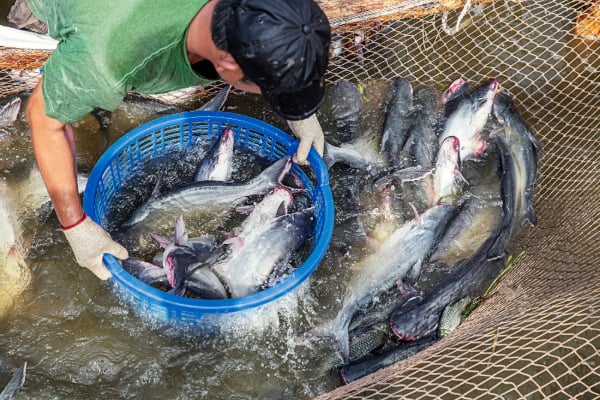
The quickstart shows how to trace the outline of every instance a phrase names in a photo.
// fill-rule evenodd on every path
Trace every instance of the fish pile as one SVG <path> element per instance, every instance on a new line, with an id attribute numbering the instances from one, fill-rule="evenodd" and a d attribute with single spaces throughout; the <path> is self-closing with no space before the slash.
<path id="1" fill-rule="evenodd" d="M 327 138 L 324 159 L 330 171 L 332 183 L 340 180 L 342 189 L 332 189 L 336 206 L 336 224 L 330 252 L 336 251 L 348 258 L 346 278 L 335 297 L 339 306 L 331 319 L 318 322 L 304 337 L 331 340 L 341 360 L 340 371 L 344 381 L 349 382 L 403 359 L 425 348 L 455 328 L 472 299 L 477 299 L 505 266 L 507 246 L 526 223 L 535 225 L 537 221 L 532 201 L 541 146 L 517 111 L 511 97 L 501 90 L 498 80 L 490 79 L 474 88 L 462 78 L 454 80 L 443 93 L 430 86 L 414 86 L 409 80 L 399 77 L 390 81 L 380 136 L 344 131 L 336 135 L 350 140 L 335 140 L 336 132 Z M 333 85 L 345 87 L 345 110 L 363 106 L 359 90 L 349 90 L 350 82 L 340 81 Z M 354 112 L 352 124 L 344 123 L 350 116 L 334 109 L 332 117 L 336 127 L 358 126 Z M 351 232 L 340 236 L 340 231 Z"/>
<path id="2" fill-rule="evenodd" d="M 130 258 L 123 261 L 123 268 L 143 282 L 176 295 L 210 300 L 244 297 L 265 289 L 285 278 L 294 269 L 296 251 L 314 231 L 315 207 L 306 204 L 302 187 L 292 188 L 283 184 L 284 178 L 290 178 L 297 184 L 302 183 L 298 177 L 294 178 L 290 172 L 292 164 L 291 157 L 286 156 L 273 163 L 257 175 L 245 181 L 232 181 L 232 172 L 234 157 L 234 132 L 229 128 L 225 128 L 197 165 L 193 182 L 179 184 L 173 188 L 161 192 L 159 183 L 151 196 L 132 212 L 128 219 L 121 224 L 124 238 L 129 233 L 147 229 L 150 222 L 164 221 L 165 225 L 176 221 L 172 240 L 148 231 L 152 240 L 162 248 L 149 261 L 139 258 Z M 216 232 L 189 238 L 183 220 L 193 220 L 195 211 L 228 216 L 233 212 L 242 216 L 242 220 L 228 232 Z M 248 199 L 253 199 L 253 203 L 248 204 Z"/>

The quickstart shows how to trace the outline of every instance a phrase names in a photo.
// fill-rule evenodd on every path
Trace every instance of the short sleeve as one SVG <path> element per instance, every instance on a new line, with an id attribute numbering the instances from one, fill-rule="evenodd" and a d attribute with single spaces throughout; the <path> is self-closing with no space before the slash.
<path id="1" fill-rule="evenodd" d="M 43 93 L 46 114 L 50 117 L 54 118 L 63 123 L 68 124 L 78 121 L 95 108 L 100 108 L 111 111 L 118 107 L 127 91 L 125 87 L 120 86 L 115 80 L 105 74 L 100 73 L 95 59 L 86 51 L 79 38 L 70 37 L 68 41 L 61 42 L 44 66 Z"/>

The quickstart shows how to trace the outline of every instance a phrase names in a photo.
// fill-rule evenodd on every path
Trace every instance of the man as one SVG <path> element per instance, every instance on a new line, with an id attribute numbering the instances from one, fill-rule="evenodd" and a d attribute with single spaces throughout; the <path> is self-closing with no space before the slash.
<path id="1" fill-rule="evenodd" d="M 330 29 L 326 16 L 313 0 L 200 0 L 196 1 L 144 0 L 107 0 L 100 3 L 93 0 L 28 0 L 28 4 L 36 17 L 47 24 L 50 35 L 60 43 L 45 65 L 44 76 L 31 94 L 26 113 L 30 128 L 35 156 L 63 231 L 80 265 L 88 269 L 101 279 L 108 279 L 111 275 L 102 262 L 103 253 L 109 253 L 120 259 L 128 258 L 127 250 L 112 240 L 109 234 L 84 214 L 77 189 L 74 135 L 72 124 L 97 107 L 107 110 L 116 109 L 127 92 L 159 93 L 211 82 L 219 77 L 236 88 L 263 95 L 273 110 L 286 119 L 300 143 L 294 158 L 297 163 L 305 163 L 311 144 L 322 155 L 324 145 L 323 132 L 314 114 L 324 99 L 324 75 L 327 67 Z"/>

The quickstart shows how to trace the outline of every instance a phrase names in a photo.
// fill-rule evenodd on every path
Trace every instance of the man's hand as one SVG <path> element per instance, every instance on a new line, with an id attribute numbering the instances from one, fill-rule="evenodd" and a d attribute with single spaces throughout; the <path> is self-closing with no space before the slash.
<path id="1" fill-rule="evenodd" d="M 119 259 L 124 259 L 128 258 L 128 252 L 123 246 L 112 240 L 110 236 L 105 230 L 84 214 L 81 221 L 72 226 L 65 228 L 61 228 L 74 253 L 76 259 L 79 265 L 88 269 L 100 279 L 105 280 L 111 278 L 112 275 L 103 263 L 102 258 L 104 253 L 109 253 Z"/>
<path id="2" fill-rule="evenodd" d="M 316 117 L 316 114 L 313 115 L 304 120 L 296 121 L 288 121 L 288 125 L 294 134 L 300 141 L 297 151 L 293 158 L 293 161 L 301 165 L 308 165 L 307 159 L 311 146 L 315 148 L 319 155 L 322 156 L 324 149 L 324 136 L 323 131 Z"/>

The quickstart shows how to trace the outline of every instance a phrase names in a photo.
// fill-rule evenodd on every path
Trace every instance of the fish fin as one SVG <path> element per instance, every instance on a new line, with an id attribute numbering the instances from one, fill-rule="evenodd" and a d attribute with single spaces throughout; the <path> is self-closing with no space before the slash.
<path id="1" fill-rule="evenodd" d="M 525 220 L 529 222 L 533 227 L 537 226 L 537 217 L 534 209 L 532 204 L 530 203 L 529 202 L 527 209 Z"/>
<path id="2" fill-rule="evenodd" d="M 411 268 L 408 273 L 406 277 L 410 285 L 414 285 L 418 280 L 421 274 L 422 268 L 422 263 L 423 265 L 422 259 L 419 259 Z"/>
<path id="3" fill-rule="evenodd" d="M 180 284 L 173 288 L 168 291 L 168 293 L 178 296 L 179 296 L 183 297 L 186 291 L 186 287 L 185 284 Z"/>
<path id="4" fill-rule="evenodd" d="M 243 205 L 239 206 L 236 206 L 235 209 L 236 212 L 244 214 L 249 214 L 255 209 L 255 205 Z"/>
<path id="5" fill-rule="evenodd" d="M 188 237 L 185 231 L 185 227 L 183 217 L 181 214 L 177 219 L 175 226 L 174 237 L 174 242 L 176 246 L 182 246 L 186 245 L 188 241 Z"/>
<path id="6" fill-rule="evenodd" d="M 165 249 L 167 248 L 169 244 L 169 240 L 167 238 L 157 235 L 153 233 L 149 233 L 149 236 L 158 244 L 163 248 Z"/>
<path id="7" fill-rule="evenodd" d="M 223 245 L 224 244 L 230 245 L 233 252 L 236 252 L 243 246 L 244 242 L 244 238 L 240 236 L 233 236 L 223 241 Z"/>
<path id="8" fill-rule="evenodd" d="M 155 198 L 159 196 L 161 191 L 163 179 L 162 173 L 159 172 L 159 173 L 155 175 L 156 177 L 156 183 L 150 196 L 150 198 Z"/>
<path id="9" fill-rule="evenodd" d="M 24 362 L 21 366 L 15 373 L 4 389 L 0 393 L 0 399 L 13 399 L 17 394 L 22 387 L 25 381 L 26 376 L 27 362 Z"/>

